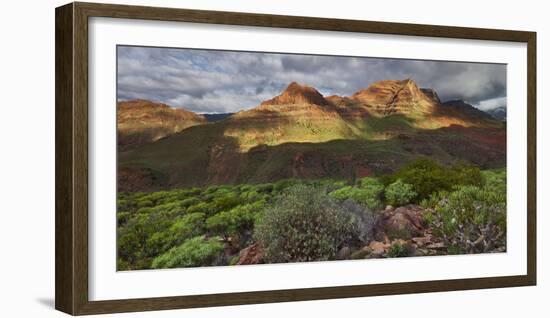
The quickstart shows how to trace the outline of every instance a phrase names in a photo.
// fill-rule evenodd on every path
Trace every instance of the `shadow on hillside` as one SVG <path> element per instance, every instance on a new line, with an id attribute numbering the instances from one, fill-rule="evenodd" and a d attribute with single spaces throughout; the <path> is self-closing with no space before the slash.
<path id="1" fill-rule="evenodd" d="M 506 163 L 506 131 L 502 129 L 454 126 L 436 129 L 410 129 L 396 130 L 387 126 L 391 124 L 403 125 L 403 118 L 396 117 L 383 123 L 380 129 L 388 128 L 394 132 L 387 139 L 375 140 L 360 139 L 346 140 L 342 139 L 319 143 L 294 142 L 271 146 L 261 144 L 252 148 L 247 152 L 240 152 L 237 138 L 224 136 L 224 125 L 207 125 L 215 129 L 196 126 L 167 138 L 120 155 L 118 174 L 119 190 L 124 191 L 156 190 L 166 188 L 225 184 L 269 182 L 289 178 L 328 178 L 353 180 L 364 176 L 390 173 L 398 169 L 403 165 L 422 157 L 430 158 L 444 164 L 451 164 L 458 161 L 466 162 L 484 169 L 505 167 Z"/>

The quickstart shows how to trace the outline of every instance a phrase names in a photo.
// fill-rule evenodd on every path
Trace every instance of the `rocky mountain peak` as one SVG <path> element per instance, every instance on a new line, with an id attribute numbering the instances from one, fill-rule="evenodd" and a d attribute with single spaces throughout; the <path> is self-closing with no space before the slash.
<path id="1" fill-rule="evenodd" d="M 441 101 L 436 91 L 432 88 L 420 88 L 421 92 L 429 98 L 433 100 L 435 102 L 439 104 Z"/>
<path id="2" fill-rule="evenodd" d="M 278 105 L 301 104 L 312 104 L 316 105 L 323 106 L 329 105 L 329 102 L 324 98 L 322 94 L 318 92 L 315 88 L 305 85 L 298 84 L 297 82 L 291 82 L 287 87 L 281 94 L 273 98 L 268 100 L 261 103 L 263 105 Z"/>
<path id="3" fill-rule="evenodd" d="M 412 79 L 407 78 L 403 80 L 384 80 L 373 83 L 367 88 L 359 91 L 352 95 L 351 98 L 366 105 L 376 112 L 384 114 L 403 113 L 408 113 L 414 111 L 431 112 L 437 103 L 431 98 L 425 95 L 424 93 Z"/>

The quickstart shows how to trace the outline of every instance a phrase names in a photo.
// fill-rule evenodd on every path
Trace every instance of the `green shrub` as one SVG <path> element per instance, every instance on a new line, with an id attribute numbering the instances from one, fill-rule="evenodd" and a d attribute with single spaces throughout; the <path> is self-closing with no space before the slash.
<path id="1" fill-rule="evenodd" d="M 174 222 L 168 229 L 154 233 L 147 241 L 147 245 L 154 250 L 152 253 L 157 254 L 162 253 L 173 247 L 181 244 L 184 240 L 204 234 L 205 226 L 205 214 L 201 213 L 193 213 L 177 218 Z"/>
<path id="2" fill-rule="evenodd" d="M 224 244 L 219 241 L 219 238 L 214 237 L 206 240 L 204 236 L 200 236 L 188 240 L 179 246 L 171 249 L 167 252 L 155 258 L 152 263 L 152 268 L 168 268 L 189 267 L 210 266 L 216 259 L 222 255 L 224 248 Z"/>
<path id="3" fill-rule="evenodd" d="M 216 213 L 217 209 L 216 205 L 214 203 L 210 202 L 204 202 L 202 201 L 197 204 L 191 206 L 187 208 L 187 213 L 203 213 L 207 215 L 211 215 Z"/>
<path id="4" fill-rule="evenodd" d="M 395 206 L 401 206 L 410 203 L 412 199 L 416 197 L 417 193 L 413 190 L 413 186 L 409 184 L 405 183 L 400 179 L 394 182 L 387 187 L 385 191 L 385 197 L 388 204 Z"/>
<path id="5" fill-rule="evenodd" d="M 184 207 L 189 207 L 197 204 L 201 202 L 200 201 L 198 198 L 194 197 L 190 197 L 190 198 L 183 199 L 180 203 L 181 206 Z"/>
<path id="6" fill-rule="evenodd" d="M 213 199 L 213 203 L 215 206 L 216 212 L 225 211 L 237 206 L 241 203 L 241 201 L 237 193 L 231 192 L 219 191 L 220 193 L 216 192 L 215 196 Z"/>
<path id="7" fill-rule="evenodd" d="M 152 201 L 148 199 L 140 199 L 142 200 L 138 200 L 136 205 L 137 205 L 138 208 L 152 207 L 154 205 Z"/>
<path id="8" fill-rule="evenodd" d="M 120 211 L 118 212 L 117 213 L 117 225 L 120 226 L 121 226 L 126 223 L 130 219 L 131 215 L 129 212 Z"/>
<path id="9" fill-rule="evenodd" d="M 240 255 L 235 255 L 229 259 L 228 264 L 228 265 L 233 266 L 238 264 L 236 263 L 238 263 L 240 259 Z"/>
<path id="10" fill-rule="evenodd" d="M 431 216 L 427 218 L 433 227 L 433 234 L 441 238 L 448 248 L 449 253 L 480 253 L 506 249 L 506 188 L 494 188 L 487 186 L 482 188 L 474 186 L 463 186 L 455 191 L 448 193 L 442 193 L 438 195 L 438 203 L 434 206 Z"/>
<path id="11" fill-rule="evenodd" d="M 394 242 L 390 247 L 387 253 L 387 256 L 391 258 L 401 257 L 405 257 L 410 256 L 410 248 L 404 244 L 403 244 L 399 242 Z"/>
<path id="12" fill-rule="evenodd" d="M 381 195 L 384 189 L 383 184 L 377 180 L 373 178 L 368 177 L 361 180 L 360 187 L 346 186 L 334 191 L 330 192 L 329 195 L 334 198 L 340 200 L 345 200 L 350 199 L 362 204 L 363 204 L 372 209 L 377 209 L 382 206 Z"/>
<path id="13" fill-rule="evenodd" d="M 167 219 L 158 214 L 152 213 L 148 214 L 140 214 L 128 220 L 126 224 L 118 228 L 117 233 L 117 249 L 118 257 L 130 264 L 132 268 L 137 269 L 148 268 L 150 265 L 151 257 L 155 255 L 156 250 L 147 244 L 148 239 L 155 233 L 164 231 L 170 225 L 170 219 Z"/>
<path id="14" fill-rule="evenodd" d="M 241 233 L 248 230 L 251 230 L 259 213 L 261 213 L 264 207 L 265 201 L 258 201 L 251 204 L 240 205 L 228 211 L 223 211 L 208 218 L 206 222 L 206 228 L 214 234 L 223 236 L 225 238 Z"/>
<path id="15" fill-rule="evenodd" d="M 352 259 L 356 259 L 354 260 L 360 259 L 364 259 L 368 257 L 370 255 L 371 251 L 367 249 L 361 249 L 352 253 L 350 257 Z"/>
<path id="16" fill-rule="evenodd" d="M 343 209 L 327 195 L 325 190 L 303 185 L 298 185 L 288 189 L 275 199 L 274 204 L 267 208 L 255 227 L 254 237 L 264 248 L 264 258 L 269 262 L 289 262 L 316 261 L 334 259 L 339 248 L 351 240 L 356 234 L 356 225 L 357 219 Z"/>
<path id="17" fill-rule="evenodd" d="M 460 163 L 452 167 L 452 170 L 454 174 L 453 179 L 456 185 L 466 185 L 483 186 L 484 178 L 479 168 L 475 167 L 469 166 L 463 163 Z"/>
<path id="18" fill-rule="evenodd" d="M 470 167 L 460 164 L 450 168 L 443 166 L 432 160 L 426 159 L 420 159 L 405 166 L 392 175 L 385 176 L 381 178 L 384 184 L 388 185 L 400 179 L 405 183 L 412 185 L 414 191 L 417 195 L 411 200 L 414 202 L 420 202 L 425 199 L 429 198 L 433 194 L 442 191 L 451 191 L 456 187 L 462 185 L 471 185 L 480 186 L 483 181 L 483 178 L 478 168 Z"/>
<path id="19" fill-rule="evenodd" d="M 496 192 L 505 193 L 506 191 L 506 170 L 487 170 L 482 172 L 483 179 L 483 183 L 485 188 L 490 189 Z"/>

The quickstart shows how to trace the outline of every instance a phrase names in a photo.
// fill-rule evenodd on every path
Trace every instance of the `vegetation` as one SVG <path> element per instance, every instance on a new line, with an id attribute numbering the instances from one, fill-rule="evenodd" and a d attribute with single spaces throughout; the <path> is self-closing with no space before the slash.
<path id="1" fill-rule="evenodd" d="M 349 213 L 328 196 L 323 188 L 317 188 L 309 186 L 299 185 L 290 188 L 280 195 L 264 213 L 263 218 L 258 222 L 255 233 L 255 238 L 265 249 L 265 260 L 270 263 L 285 262 L 317 261 L 334 259 L 340 247 L 351 242 L 355 238 L 359 238 L 359 221 L 354 215 Z"/>
<path id="2" fill-rule="evenodd" d="M 426 159 L 420 159 L 405 166 L 394 174 L 383 176 L 382 181 L 386 186 L 400 180 L 405 183 L 411 185 L 416 195 L 413 199 L 413 202 L 419 202 L 430 197 L 434 193 L 442 191 L 451 191 L 456 185 L 474 185 L 478 186 L 482 184 L 483 178 L 479 169 L 474 167 L 467 166 L 463 164 L 459 164 L 450 168 L 443 166 L 432 160 Z"/>
<path id="3" fill-rule="evenodd" d="M 484 184 L 480 186 L 474 186 L 470 185 L 457 187 L 455 191 L 449 193 L 445 192 L 434 194 L 432 198 L 424 203 L 432 211 L 426 216 L 432 226 L 434 234 L 442 238 L 448 248 L 449 253 L 457 254 L 470 253 L 483 253 L 493 251 L 504 251 L 506 246 L 506 177 L 504 171 L 495 172 L 491 171 L 484 171 Z"/>
<path id="4" fill-rule="evenodd" d="M 401 206 L 410 203 L 413 198 L 417 196 L 417 193 L 413 190 L 413 186 L 409 184 L 405 183 L 400 179 L 392 183 L 386 188 L 385 192 L 385 196 L 387 203 L 396 206 Z"/>
<path id="5" fill-rule="evenodd" d="M 222 243 L 214 237 L 207 240 L 203 237 L 199 236 L 186 241 L 182 245 L 173 248 L 153 260 L 152 265 L 153 268 L 166 268 L 189 267 L 193 267 L 209 265 L 219 257 L 224 247 Z"/>
<path id="6" fill-rule="evenodd" d="M 462 164 L 447 167 L 426 159 L 422 159 L 403 167 L 395 173 L 376 177 L 367 177 L 350 182 L 329 179 L 317 180 L 287 179 L 272 183 L 228 185 L 217 185 L 201 188 L 195 187 L 145 193 L 141 192 L 119 193 L 117 203 L 117 226 L 118 270 L 225 265 L 232 265 L 239 262 L 239 252 L 256 243 L 262 247 L 262 263 L 332 260 L 340 257 L 340 250 L 349 249 L 348 258 L 358 259 L 371 257 L 366 246 L 375 239 L 375 228 L 385 205 L 399 206 L 422 203 L 424 223 L 428 225 L 433 235 L 445 248 L 444 253 L 475 253 L 504 251 L 506 247 L 506 170 L 483 170 Z M 410 244 L 392 243 L 384 257 L 412 256 Z M 393 236 L 389 239 L 412 239 L 401 235 Z"/>
<path id="7" fill-rule="evenodd" d="M 391 246 L 388 251 L 388 257 L 392 258 L 401 257 L 406 257 L 410 255 L 410 251 L 408 247 L 404 244 L 400 242 L 396 242 L 391 245 Z"/>

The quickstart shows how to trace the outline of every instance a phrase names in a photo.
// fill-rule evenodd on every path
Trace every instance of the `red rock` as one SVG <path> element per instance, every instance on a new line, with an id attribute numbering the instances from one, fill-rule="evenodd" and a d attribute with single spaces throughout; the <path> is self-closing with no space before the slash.
<path id="1" fill-rule="evenodd" d="M 410 239 L 413 237 L 418 237 L 424 235 L 425 228 L 423 224 L 423 210 L 421 207 L 414 205 L 407 205 L 409 206 L 399 207 L 395 209 L 389 206 L 380 214 L 375 226 L 375 235 L 376 239 L 381 240 L 386 236 L 392 239 Z"/>
<path id="2" fill-rule="evenodd" d="M 380 257 L 386 254 L 386 253 L 391 246 L 392 245 L 383 242 L 373 241 L 367 246 L 369 247 L 371 251 L 371 255 L 374 257 Z"/>
<path id="3" fill-rule="evenodd" d="M 263 252 L 260 246 L 256 243 L 255 243 L 240 251 L 239 256 L 239 261 L 235 264 L 240 265 L 242 265 L 259 264 L 263 256 Z"/>

